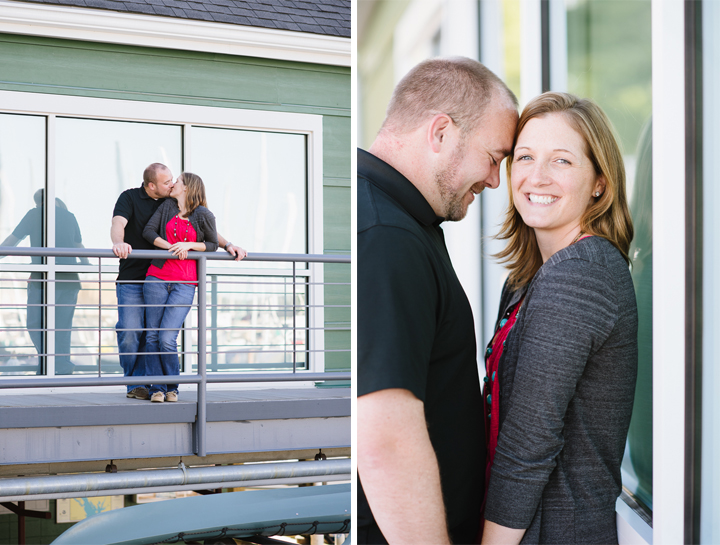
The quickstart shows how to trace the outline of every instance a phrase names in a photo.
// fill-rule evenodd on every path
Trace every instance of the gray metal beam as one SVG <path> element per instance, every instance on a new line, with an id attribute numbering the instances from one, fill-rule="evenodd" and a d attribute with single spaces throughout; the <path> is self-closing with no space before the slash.
<path id="1" fill-rule="evenodd" d="M 0 464 L 40 464 L 134 458 L 174 457 L 178 458 L 194 455 L 192 423 L 160 424 L 26 428 L 4 429 L 0 435 Z M 351 446 L 350 416 L 345 417 L 262 420 L 231 422 L 209 422 L 207 426 L 207 455 L 211 454 L 338 448 Z"/>
<path id="2" fill-rule="evenodd" d="M 331 476 L 341 476 L 349 479 L 351 468 L 351 459 L 339 459 L 288 463 L 234 465 L 186 468 L 183 463 L 176 469 L 137 471 L 118 473 L 104 473 L 0 479 L 0 501 L 22 501 L 29 496 L 60 497 L 77 497 L 77 493 L 116 491 L 165 487 L 190 487 L 213 488 L 224 485 L 255 481 L 264 481 L 278 479 L 287 479 L 310 478 L 309 482 L 317 482 L 324 481 Z"/>
<path id="3" fill-rule="evenodd" d="M 85 257 L 89 258 L 94 257 L 118 259 L 111 249 L 72 248 L 56 248 L 6 247 L 0 246 L 0 256 L 28 256 Z M 309 262 L 332 263 L 351 263 L 351 255 L 299 254 L 259 253 L 248 253 L 244 261 L 273 262 Z M 169 255 L 167 251 L 159 250 L 139 250 L 135 249 L 128 259 L 177 259 L 177 256 Z M 212 260 L 222 260 L 227 261 L 234 260 L 234 257 L 226 252 L 209 253 L 204 255 L 190 252 L 186 259 L 198 259 L 202 257 Z"/>

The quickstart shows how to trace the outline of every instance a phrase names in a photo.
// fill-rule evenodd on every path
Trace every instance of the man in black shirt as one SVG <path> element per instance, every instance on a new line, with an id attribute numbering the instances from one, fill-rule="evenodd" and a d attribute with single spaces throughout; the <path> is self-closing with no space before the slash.
<path id="1" fill-rule="evenodd" d="M 443 220 L 460 221 L 478 192 L 499 186 L 499 163 L 510 153 L 518 117 L 516 100 L 510 89 L 480 63 L 464 58 L 427 60 L 411 70 L 395 88 L 383 126 L 368 153 L 358 149 L 358 355 L 357 428 L 359 489 L 357 543 L 473 543 L 478 530 L 484 487 L 485 457 L 484 426 L 472 310 L 451 264 L 440 225 Z"/>
<path id="2" fill-rule="evenodd" d="M 114 254 L 120 258 L 119 273 L 116 286 L 119 319 L 116 326 L 121 365 L 125 376 L 145 376 L 145 368 L 142 356 L 144 345 L 145 310 L 144 306 L 143 284 L 151 260 L 135 259 L 127 259 L 134 248 L 138 249 L 157 250 L 142 235 L 145 226 L 159 206 L 170 193 L 174 185 L 172 172 L 164 164 L 153 163 L 144 170 L 142 186 L 124 191 L 117 200 L 113 213 L 111 232 Z M 219 244 L 237 260 L 241 260 L 247 255 L 245 250 L 227 241 L 218 233 Z M 149 399 L 147 388 L 128 384 L 127 397 L 142 399 Z"/>

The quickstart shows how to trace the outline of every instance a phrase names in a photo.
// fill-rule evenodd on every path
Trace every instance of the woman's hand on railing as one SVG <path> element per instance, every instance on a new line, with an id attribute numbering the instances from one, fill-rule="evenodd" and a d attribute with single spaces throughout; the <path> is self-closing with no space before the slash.
<path id="1" fill-rule="evenodd" d="M 225 247 L 225 250 L 229 253 L 234 256 L 236 261 L 239 261 L 243 259 L 247 256 L 247 251 L 240 247 L 228 242 Z"/>
<path id="2" fill-rule="evenodd" d="M 170 246 L 171 247 L 167 250 L 181 260 L 187 259 L 188 251 L 197 250 L 197 243 L 189 242 L 177 242 Z"/>

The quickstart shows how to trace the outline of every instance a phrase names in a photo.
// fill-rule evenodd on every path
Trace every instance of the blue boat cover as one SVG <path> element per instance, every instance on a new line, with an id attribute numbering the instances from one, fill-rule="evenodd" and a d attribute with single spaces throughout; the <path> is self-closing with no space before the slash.
<path id="1" fill-rule="evenodd" d="M 227 536 L 239 538 L 256 535 L 283 535 L 348 533 L 350 529 L 351 492 L 349 484 L 330 485 L 248 491 L 199 496 L 156 502 L 119 509 L 95 515 L 76 524 L 53 541 L 53 545 L 98 545 L 113 544 L 134 545 L 196 541 Z"/>

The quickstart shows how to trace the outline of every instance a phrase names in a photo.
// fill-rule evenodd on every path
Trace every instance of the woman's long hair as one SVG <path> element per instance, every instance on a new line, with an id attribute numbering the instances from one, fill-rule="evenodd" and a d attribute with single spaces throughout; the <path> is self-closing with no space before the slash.
<path id="1" fill-rule="evenodd" d="M 186 200 L 187 215 L 189 216 L 198 206 L 203 206 L 207 207 L 206 197 L 204 184 L 201 178 L 196 174 L 189 172 L 184 172 L 180 175 L 187 189 Z"/>
<path id="2" fill-rule="evenodd" d="M 596 174 L 604 176 L 606 183 L 605 191 L 588 207 L 581 220 L 581 231 L 586 234 L 603 237 L 612 243 L 630 264 L 629 249 L 634 231 L 626 195 L 624 162 L 610 122 L 599 106 L 589 99 L 581 99 L 568 93 L 546 92 L 532 100 L 525 108 L 520 117 L 515 134 L 515 141 L 530 119 L 556 113 L 562 114 L 567 123 L 584 139 L 587 154 L 594 166 Z M 512 153 L 507 161 L 507 182 L 510 201 L 501 230 L 496 238 L 509 241 L 506 248 L 494 255 L 510 269 L 508 282 L 510 286 L 516 289 L 529 283 L 543 263 L 534 230 L 526 225 L 514 204 L 511 182 Z"/>

